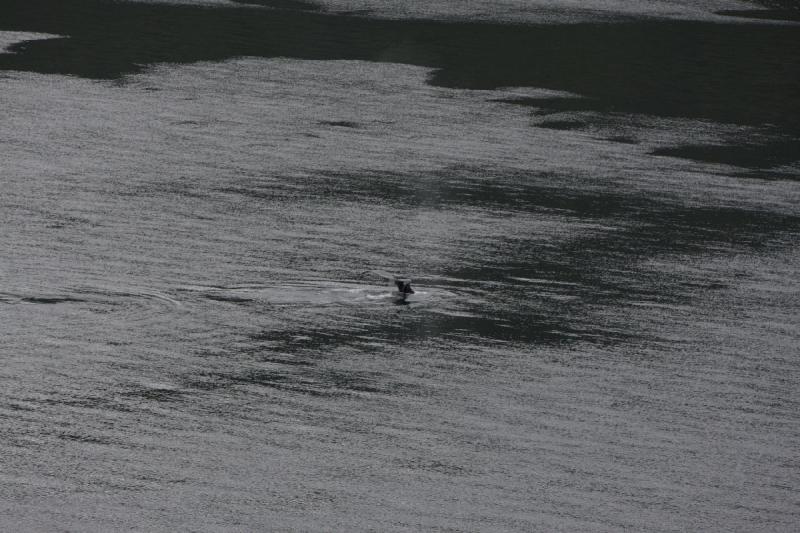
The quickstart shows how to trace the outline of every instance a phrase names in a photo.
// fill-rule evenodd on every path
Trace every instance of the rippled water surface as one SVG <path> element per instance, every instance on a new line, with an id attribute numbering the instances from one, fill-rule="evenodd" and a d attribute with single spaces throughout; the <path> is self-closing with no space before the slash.
<path id="1" fill-rule="evenodd" d="M 577 2 L 407 3 L 403 9 L 374 2 L 182 2 L 172 5 L 150 2 L 11 0 L 0 6 L 0 387 L 0 529 L 11 531 L 364 531 L 793 531 L 800 518 L 800 361 L 800 189 L 798 31 L 778 3 L 767 4 L 774 21 L 751 16 L 752 2 L 714 2 Z M 386 272 L 411 276 L 416 294 L 398 302 Z"/>

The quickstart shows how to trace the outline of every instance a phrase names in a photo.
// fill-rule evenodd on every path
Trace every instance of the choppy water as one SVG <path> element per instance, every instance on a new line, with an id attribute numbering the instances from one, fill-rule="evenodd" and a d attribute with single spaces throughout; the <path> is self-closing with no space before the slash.
<path id="1" fill-rule="evenodd" d="M 323 10 L 285 1 L 279 11 L 249 7 L 13 0 L 0 11 L 0 167 L 0 528 L 9 531 L 254 531 L 258 530 L 647 531 L 793 531 L 800 517 L 799 410 L 800 282 L 797 96 L 798 29 L 790 24 L 715 14 L 749 7 L 741 2 L 641 2 L 635 11 L 627 3 L 509 2 L 451 8 L 445 3 L 409 3 L 401 13 L 371 2 L 327 2 Z M 377 270 L 411 275 L 417 293 L 401 306 Z M 363 9 L 391 20 L 330 13 Z M 398 20 L 450 16 L 459 22 Z M 534 25 L 497 23 L 516 17 Z"/>

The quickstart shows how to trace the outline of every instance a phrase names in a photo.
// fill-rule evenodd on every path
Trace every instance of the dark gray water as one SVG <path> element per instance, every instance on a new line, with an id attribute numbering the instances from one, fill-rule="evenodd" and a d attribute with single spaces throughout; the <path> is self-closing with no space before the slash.
<path id="1" fill-rule="evenodd" d="M 229 4 L 4 0 L 0 11 L 0 223 L 0 529 L 7 531 L 404 531 L 794 531 L 800 518 L 800 349 L 800 132 L 798 128 L 800 37 L 790 5 L 768 4 L 769 17 L 745 2 L 482 2 L 454 7 L 446 2 L 255 2 L 280 9 Z M 402 306 L 376 270 L 411 275 L 416 293 Z"/>

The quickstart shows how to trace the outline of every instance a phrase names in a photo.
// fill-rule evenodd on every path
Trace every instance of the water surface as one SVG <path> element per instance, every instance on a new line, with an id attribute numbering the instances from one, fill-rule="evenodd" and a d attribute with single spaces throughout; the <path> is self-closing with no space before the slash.
<path id="1" fill-rule="evenodd" d="M 680 531 L 791 531 L 798 519 L 798 286 L 797 28 L 782 24 L 634 19 L 558 24 L 509 25 L 496 22 L 395 20 L 340 15 L 285 1 L 279 8 L 11 0 L 2 7 L 0 72 L 0 251 L 1 528 L 11 530 L 237 530 Z M 378 270 L 411 275 L 416 293 L 406 305 L 397 305 Z"/>

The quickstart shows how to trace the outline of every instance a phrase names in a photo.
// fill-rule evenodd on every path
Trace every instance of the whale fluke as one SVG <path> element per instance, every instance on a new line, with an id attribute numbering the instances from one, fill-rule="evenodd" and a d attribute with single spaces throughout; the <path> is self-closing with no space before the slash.
<path id="1" fill-rule="evenodd" d="M 394 281 L 397 287 L 399 293 L 404 296 L 416 293 L 411 286 L 411 279 L 407 278 L 395 278 Z"/>

